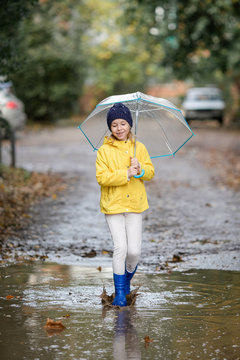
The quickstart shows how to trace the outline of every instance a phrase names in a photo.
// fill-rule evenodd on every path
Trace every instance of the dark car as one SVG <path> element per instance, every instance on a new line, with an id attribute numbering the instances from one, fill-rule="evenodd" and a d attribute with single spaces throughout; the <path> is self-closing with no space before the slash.
<path id="1" fill-rule="evenodd" d="M 189 122 L 193 120 L 217 120 L 221 125 L 223 122 L 225 106 L 225 103 L 223 99 L 221 90 L 216 87 L 197 87 L 195 88 L 190 88 L 187 92 L 186 96 L 182 105 L 183 110 L 186 120 Z"/>

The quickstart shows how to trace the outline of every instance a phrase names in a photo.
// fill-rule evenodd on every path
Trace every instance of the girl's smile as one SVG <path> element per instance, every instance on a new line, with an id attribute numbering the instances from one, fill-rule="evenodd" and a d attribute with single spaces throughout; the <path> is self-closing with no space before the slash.
<path id="1" fill-rule="evenodd" d="M 119 140 L 124 141 L 128 139 L 128 137 L 130 130 L 130 126 L 128 122 L 126 120 L 122 119 L 115 119 L 111 124 L 111 129 L 113 136 Z"/>

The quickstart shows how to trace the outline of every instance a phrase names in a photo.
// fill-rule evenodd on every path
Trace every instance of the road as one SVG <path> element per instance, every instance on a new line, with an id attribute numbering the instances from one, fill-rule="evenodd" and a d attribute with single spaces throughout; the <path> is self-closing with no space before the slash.
<path id="1" fill-rule="evenodd" d="M 150 207 L 144 214 L 144 227 L 142 252 L 140 267 L 145 271 L 185 270 L 193 268 L 204 269 L 240 270 L 239 252 L 240 206 L 240 197 L 234 174 L 235 166 L 239 171 L 240 148 L 240 131 L 232 131 L 215 127 L 193 127 L 195 135 L 173 158 L 163 158 L 154 160 L 156 172 L 154 180 L 146 184 Z M 17 142 L 17 165 L 30 170 L 44 172 L 48 171 L 61 173 L 67 180 L 68 190 L 58 195 L 56 199 L 46 199 L 31 209 L 32 220 L 28 229 L 22 232 L 14 241 L 22 244 L 24 239 L 25 246 L 24 250 L 33 255 L 37 253 L 48 256 L 49 260 L 65 264 L 111 265 L 112 244 L 103 214 L 99 210 L 100 190 L 95 178 L 95 155 L 77 128 L 67 127 L 65 128 L 47 128 L 36 131 L 28 130 L 22 133 Z"/>

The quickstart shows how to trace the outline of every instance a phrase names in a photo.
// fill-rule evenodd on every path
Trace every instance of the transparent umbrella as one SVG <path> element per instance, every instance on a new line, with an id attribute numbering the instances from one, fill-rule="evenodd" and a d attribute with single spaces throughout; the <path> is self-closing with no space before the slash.
<path id="1" fill-rule="evenodd" d="M 151 158 L 156 158 L 174 155 L 194 134 L 189 126 L 180 110 L 168 100 L 151 96 L 140 92 L 136 92 L 128 94 L 111 96 L 101 101 L 83 122 L 79 127 L 94 150 L 97 150 L 103 143 L 104 136 L 110 135 L 106 120 L 107 112 L 113 104 L 121 102 L 129 108 L 131 112 L 133 120 L 133 127 L 132 129 L 136 139 L 144 144 L 147 148 Z M 136 140 L 135 142 L 134 156 L 136 152 Z"/>

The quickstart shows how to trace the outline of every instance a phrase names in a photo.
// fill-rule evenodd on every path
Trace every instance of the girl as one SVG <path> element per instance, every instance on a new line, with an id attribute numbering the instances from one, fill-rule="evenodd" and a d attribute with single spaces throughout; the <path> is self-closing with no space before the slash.
<path id="1" fill-rule="evenodd" d="M 130 293 L 130 281 L 136 271 L 141 250 L 142 232 L 142 212 L 149 208 L 143 180 L 151 180 L 154 175 L 154 168 L 147 151 L 143 143 L 137 142 L 136 149 L 136 156 L 134 159 L 134 141 L 131 129 L 133 123 L 131 113 L 128 107 L 121 103 L 116 103 L 110 109 L 107 114 L 107 123 L 111 133 L 111 137 L 105 137 L 103 145 L 98 149 L 96 164 L 96 177 L 98 182 L 101 187 L 101 197 L 100 204 L 101 210 L 105 215 L 112 237 L 114 245 L 113 258 L 113 274 L 115 289 L 115 297 L 112 305 L 121 306 L 126 306 L 126 295 Z M 140 178 L 134 178 L 134 176 L 140 173 L 142 169 L 146 170 L 144 176 Z"/>

